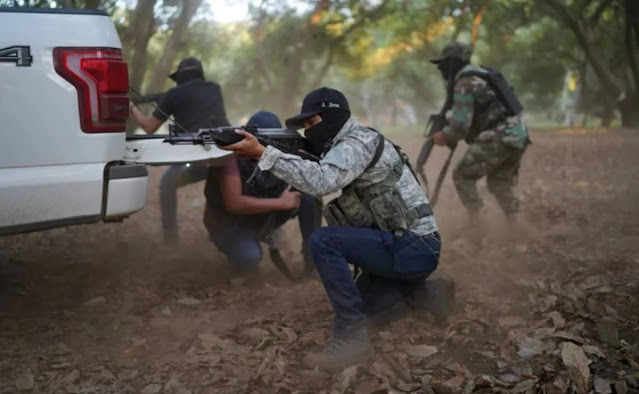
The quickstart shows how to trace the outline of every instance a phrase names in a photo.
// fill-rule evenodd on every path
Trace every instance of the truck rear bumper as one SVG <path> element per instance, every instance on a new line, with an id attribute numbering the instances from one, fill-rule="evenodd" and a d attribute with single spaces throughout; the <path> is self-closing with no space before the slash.
<path id="1" fill-rule="evenodd" d="M 108 165 L 104 163 L 4 168 L 0 168 L 0 236 L 29 232 L 71 225 L 93 223 L 102 220 L 118 220 L 142 209 L 145 205 L 148 179 L 146 168 L 140 164 L 118 165 Z"/>
<path id="2" fill-rule="evenodd" d="M 122 165 L 112 166 L 108 168 L 108 181 L 106 189 L 106 206 L 104 212 L 104 221 L 121 219 L 144 208 L 147 199 L 148 177 L 148 173 L 145 165 L 136 164 L 131 165 Z"/>

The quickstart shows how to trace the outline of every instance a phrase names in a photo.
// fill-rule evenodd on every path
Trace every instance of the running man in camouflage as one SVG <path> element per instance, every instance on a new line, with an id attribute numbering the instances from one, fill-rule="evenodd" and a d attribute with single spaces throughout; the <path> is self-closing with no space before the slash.
<path id="1" fill-rule="evenodd" d="M 476 181 L 486 175 L 488 189 L 496 198 L 501 208 L 511 220 L 515 218 L 520 210 L 520 202 L 513 192 L 512 187 L 516 185 L 521 159 L 530 141 L 526 127 L 521 113 L 509 116 L 506 106 L 495 91 L 484 78 L 476 75 L 488 71 L 470 63 L 471 49 L 466 45 L 454 42 L 445 46 L 440 56 L 430 60 L 436 64 L 446 80 L 453 84 L 453 95 L 452 116 L 449 120 L 449 125 L 433 136 L 434 143 L 440 146 L 463 139 L 470 145 L 453 173 L 453 180 L 461 200 L 473 216 L 482 208 L 483 203 L 476 186 Z"/>

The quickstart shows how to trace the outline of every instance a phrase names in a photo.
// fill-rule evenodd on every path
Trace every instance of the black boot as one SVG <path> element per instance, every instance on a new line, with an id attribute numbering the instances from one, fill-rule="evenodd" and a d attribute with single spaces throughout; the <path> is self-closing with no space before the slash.
<path id="1" fill-rule="evenodd" d="M 424 310 L 430 312 L 434 317 L 436 322 L 440 323 L 446 320 L 452 313 L 454 308 L 455 294 L 455 283 L 450 279 L 438 278 L 424 281 L 423 285 L 416 287 L 411 297 L 413 305 L 416 310 Z"/>
<path id="2" fill-rule="evenodd" d="M 322 351 L 308 354 L 305 356 L 303 361 L 306 367 L 311 369 L 318 368 L 322 370 L 340 370 L 351 365 L 360 363 L 371 359 L 374 355 L 374 350 L 369 340 L 367 331 L 365 327 L 361 327 L 347 335 L 335 336 L 325 347 Z"/>
<path id="3" fill-rule="evenodd" d="M 364 272 L 357 277 L 356 284 L 362 298 L 363 304 L 363 311 L 367 316 L 369 323 L 372 327 L 381 327 L 393 321 L 396 321 L 406 316 L 408 311 L 403 290 L 403 284 L 397 281 L 384 278 L 368 273 Z"/>

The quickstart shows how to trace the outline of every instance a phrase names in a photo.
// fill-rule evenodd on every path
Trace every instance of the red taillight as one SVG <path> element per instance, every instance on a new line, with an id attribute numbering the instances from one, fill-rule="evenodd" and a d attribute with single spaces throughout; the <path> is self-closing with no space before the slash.
<path id="1" fill-rule="evenodd" d="M 55 71 L 72 84 L 77 89 L 81 127 L 84 132 L 120 132 L 125 131 L 125 123 L 129 115 L 129 103 L 128 92 L 129 88 L 127 64 L 123 61 L 121 49 L 109 48 L 55 48 L 53 54 Z"/>

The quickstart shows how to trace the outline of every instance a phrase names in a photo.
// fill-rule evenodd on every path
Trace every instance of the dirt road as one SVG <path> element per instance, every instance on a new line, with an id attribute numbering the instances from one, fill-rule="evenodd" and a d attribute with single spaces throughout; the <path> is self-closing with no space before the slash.
<path id="1" fill-rule="evenodd" d="M 305 352 L 319 349 L 329 336 L 333 315 L 320 282 L 313 280 L 291 285 L 264 259 L 259 280 L 252 284 L 233 279 L 223 258 L 210 243 L 200 220 L 204 202 L 202 183 L 179 190 L 180 245 L 162 245 L 156 184 L 163 169 L 152 169 L 149 199 L 146 209 L 121 223 L 80 226 L 0 239 L 0 393 L 29 392 L 64 393 L 160 393 L 425 392 L 473 392 L 552 393 L 573 392 L 622 393 L 639 392 L 639 143 L 637 131 L 562 130 L 537 132 L 522 165 L 518 192 L 523 198 L 524 220 L 515 228 L 507 226 L 483 182 L 480 187 L 486 201 L 481 228 L 469 228 L 450 179 L 445 184 L 436 214 L 443 238 L 443 253 L 437 274 L 456 278 L 459 310 L 442 326 L 431 324 L 428 316 L 416 315 L 375 331 L 373 337 L 377 355 L 374 362 L 331 375 L 303 369 L 300 361 Z M 295 222 L 285 226 L 285 256 L 297 269 L 302 268 Z M 414 158 L 421 142 L 419 137 L 401 136 L 395 139 Z M 433 180 L 446 152 L 437 151 L 427 173 Z"/>

